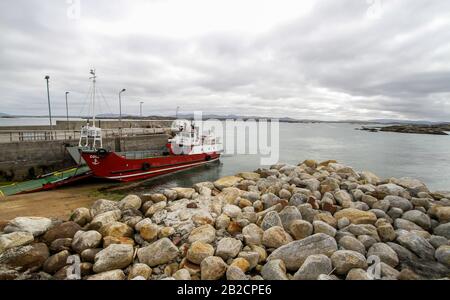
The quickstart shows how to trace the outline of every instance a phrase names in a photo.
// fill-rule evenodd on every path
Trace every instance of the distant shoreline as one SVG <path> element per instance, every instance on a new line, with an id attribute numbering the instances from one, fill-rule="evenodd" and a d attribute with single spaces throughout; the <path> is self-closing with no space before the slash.
<path id="1" fill-rule="evenodd" d="M 388 126 L 378 127 L 368 127 L 362 126 L 364 127 L 356 129 L 366 131 L 373 132 L 390 132 L 401 133 L 418 134 L 441 135 L 450 135 L 446 132 L 450 132 L 450 125 L 446 123 L 440 123 L 442 124 L 427 125 L 409 124 L 405 124 L 401 125 L 397 124 Z"/>
<path id="2" fill-rule="evenodd" d="M 335 121 L 317 120 L 294 119 L 288 118 L 274 118 L 283 123 L 297 123 L 312 124 L 316 123 L 335 124 L 356 124 L 367 125 L 371 124 L 380 125 L 402 125 L 425 126 L 448 126 L 450 123 L 446 122 L 419 121 L 397 120 L 333 120 Z M 203 119 L 216 119 L 222 121 L 231 119 L 234 120 L 267 120 L 272 119 L 267 117 L 239 116 L 233 116 L 204 115 Z M 122 120 L 175 120 L 175 116 L 147 116 L 143 117 L 137 116 L 122 116 Z M 48 118 L 48 116 L 36 116 L 14 115 L 0 115 L 0 118 L 8 119 L 29 118 Z M 107 115 L 103 116 L 96 116 L 96 119 L 100 120 L 111 119 L 118 119 L 120 116 L 112 115 Z M 82 116 L 69 116 L 70 119 L 89 119 L 92 117 Z M 180 115 L 178 119 L 193 119 L 193 115 Z M 57 115 L 52 118 L 66 118 L 66 116 L 61 115 Z"/>

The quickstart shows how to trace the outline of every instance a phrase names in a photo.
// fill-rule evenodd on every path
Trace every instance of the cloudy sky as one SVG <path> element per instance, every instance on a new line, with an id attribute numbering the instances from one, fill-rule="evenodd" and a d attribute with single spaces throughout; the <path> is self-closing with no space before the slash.
<path id="1" fill-rule="evenodd" d="M 319 0 L 315 1 L 285 0 L 122 0 L 16 0 L 0 2 L 0 113 L 32 115 L 48 113 L 44 75 L 49 75 L 53 114 L 65 114 L 64 92 L 69 90 L 70 114 L 88 115 L 87 95 L 89 88 L 89 68 L 96 67 L 101 95 L 98 102 L 100 113 L 118 113 L 118 92 L 123 88 L 128 89 L 123 95 L 123 113 L 138 114 L 140 101 L 144 101 L 144 114 L 173 114 L 178 105 L 183 113 L 200 110 L 206 113 L 254 115 L 277 117 L 312 118 L 328 120 L 389 118 L 410 119 L 450 120 L 450 1 L 410 0 Z"/>

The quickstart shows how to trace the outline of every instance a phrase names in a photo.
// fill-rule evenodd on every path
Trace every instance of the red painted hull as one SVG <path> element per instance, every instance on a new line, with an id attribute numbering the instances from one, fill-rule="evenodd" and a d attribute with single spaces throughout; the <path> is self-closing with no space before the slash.
<path id="1" fill-rule="evenodd" d="M 97 153 L 95 152 L 82 152 L 82 156 L 96 177 L 117 181 L 127 182 L 145 179 L 167 174 L 191 168 L 219 160 L 220 154 L 215 152 L 190 155 L 172 155 L 153 157 L 141 159 L 128 159 L 114 152 Z"/>

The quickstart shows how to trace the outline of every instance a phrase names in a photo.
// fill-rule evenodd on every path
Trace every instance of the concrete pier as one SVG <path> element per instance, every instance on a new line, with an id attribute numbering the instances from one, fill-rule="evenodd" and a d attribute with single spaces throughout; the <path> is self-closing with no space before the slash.
<path id="1" fill-rule="evenodd" d="M 80 140 L 80 130 L 52 130 L 48 129 L 42 130 L 26 130 L 22 129 L 16 130 L 5 130 L 0 126 L 0 144 L 8 143 L 21 142 L 46 141 Z M 105 138 L 121 137 L 125 138 L 131 136 L 145 135 L 162 134 L 166 133 L 171 129 L 167 128 L 122 128 L 121 130 L 117 129 L 102 129 L 102 136 Z"/>
<path id="2" fill-rule="evenodd" d="M 130 120 L 126 119 L 121 122 L 114 120 L 108 120 L 96 119 L 96 126 L 105 129 L 116 129 L 120 127 L 123 128 L 169 128 L 174 120 Z M 87 123 L 84 121 L 69 121 L 57 120 L 55 129 L 64 130 L 78 130 Z"/>
<path id="3" fill-rule="evenodd" d="M 56 170 L 74 165 L 75 163 L 65 148 L 68 146 L 78 146 L 78 140 L 59 140 L 57 141 L 40 141 L 24 142 L 6 143 L 0 144 L 1 161 L 0 162 L 0 181 L 19 181 L 33 178 L 38 175 L 49 173 Z M 110 138 L 103 138 L 103 144 L 104 148 L 116 151 L 138 151 L 150 149 L 159 149 L 165 145 L 169 136 L 165 134 L 156 134 L 154 135 L 132 136 L 119 139 L 118 137 Z"/>
<path id="4" fill-rule="evenodd" d="M 66 146 L 77 146 L 79 138 L 81 125 L 86 123 L 75 121 L 58 121 L 53 131 L 47 126 L 17 126 L 13 128 L 0 127 L 0 182 L 19 181 L 28 179 L 60 169 L 74 165 L 75 163 L 67 151 Z M 108 123 L 102 124 L 103 148 L 115 151 L 139 151 L 151 149 L 160 149 L 166 144 L 168 137 L 170 122 L 160 121 L 144 121 L 122 122 L 129 127 L 123 127 L 121 131 L 116 127 L 120 123 L 116 121 L 103 121 Z M 74 128 L 70 130 L 63 130 L 64 127 Z"/>

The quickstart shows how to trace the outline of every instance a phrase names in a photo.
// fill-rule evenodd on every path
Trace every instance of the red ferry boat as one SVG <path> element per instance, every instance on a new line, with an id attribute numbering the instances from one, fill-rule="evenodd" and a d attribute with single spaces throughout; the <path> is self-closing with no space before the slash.
<path id="1" fill-rule="evenodd" d="M 221 149 L 221 144 L 216 137 L 209 132 L 201 135 L 199 127 L 192 122 L 188 121 L 179 121 L 175 128 L 176 133 L 174 137 L 168 140 L 165 149 L 158 151 L 151 150 L 147 151 L 115 152 L 104 149 L 102 143 L 101 128 L 95 126 L 95 115 L 93 111 L 93 126 L 86 125 L 82 127 L 79 145 L 81 155 L 96 177 L 125 182 L 145 179 L 195 167 L 213 162 L 219 160 Z M 95 71 L 91 70 L 94 88 L 95 92 Z"/>
<path id="2" fill-rule="evenodd" d="M 190 168 L 217 161 L 220 156 L 218 145 L 214 139 L 207 136 L 198 137 L 197 132 L 180 132 L 174 138 L 169 140 L 166 146 L 166 150 L 158 151 L 115 152 L 100 148 L 98 149 L 94 148 L 88 149 L 82 147 L 81 154 L 83 158 L 96 177 L 120 181 L 132 181 L 149 178 L 174 172 Z M 98 133 L 99 128 L 95 128 Z M 189 135 L 189 139 L 186 135 Z"/>

